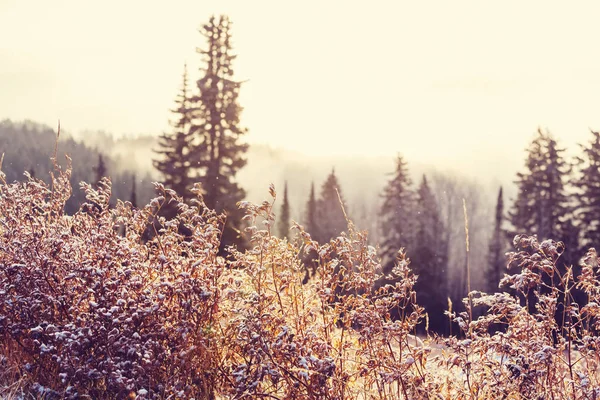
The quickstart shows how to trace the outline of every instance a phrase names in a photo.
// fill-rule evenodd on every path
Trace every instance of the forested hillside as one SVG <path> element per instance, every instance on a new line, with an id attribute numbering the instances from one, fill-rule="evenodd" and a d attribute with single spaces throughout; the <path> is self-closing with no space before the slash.
<path id="1" fill-rule="evenodd" d="M 105 175 L 110 177 L 113 183 L 113 199 L 130 200 L 132 192 L 134 175 L 136 180 L 135 190 L 137 199 L 141 204 L 149 201 L 154 194 L 154 190 L 150 176 L 147 172 L 124 166 L 120 161 L 127 158 L 117 156 L 113 158 L 112 154 L 108 149 L 100 148 L 86 142 L 77 141 L 63 132 L 60 136 L 57 147 L 57 162 L 64 167 L 67 165 L 66 154 L 71 158 L 73 170 L 71 181 L 73 193 L 67 204 L 66 211 L 70 213 L 75 212 L 85 197 L 78 184 L 82 181 L 95 184 L 97 180 L 97 170 L 101 154 L 105 165 Z M 55 129 L 31 121 L 15 122 L 6 119 L 0 123 L 0 154 L 5 154 L 2 168 L 8 182 L 25 180 L 24 172 L 28 172 L 37 178 L 49 182 L 52 169 L 52 160 L 57 138 L 57 133 Z"/>
<path id="2" fill-rule="evenodd" d="M 0 12 L 0 31 L 13 35 L 1 48 L 0 87 L 6 87 L 0 133 L 0 399 L 179 399 L 224 400 L 600 399 L 600 229 L 600 136 L 593 90 L 600 88 L 589 46 L 576 47 L 592 36 L 537 24 L 539 9 L 518 21 L 537 28 L 533 37 L 506 22 L 527 7 L 524 3 L 497 22 L 454 4 L 437 14 L 426 8 L 420 20 L 407 5 L 353 9 L 322 2 L 317 13 L 271 5 L 275 18 L 248 2 L 230 6 L 234 13 L 212 14 L 210 2 L 145 3 L 121 2 L 115 10 L 67 1 L 64 5 L 37 6 L 41 19 L 16 2 L 1 3 Z M 184 29 L 197 6 L 203 16 L 193 46 Z M 558 76 L 569 90 L 555 93 Z M 588 71 L 568 62 L 583 59 Z M 50 14 L 63 18 L 49 27 Z M 28 59 L 30 50 L 38 48 L 37 59 Z"/>

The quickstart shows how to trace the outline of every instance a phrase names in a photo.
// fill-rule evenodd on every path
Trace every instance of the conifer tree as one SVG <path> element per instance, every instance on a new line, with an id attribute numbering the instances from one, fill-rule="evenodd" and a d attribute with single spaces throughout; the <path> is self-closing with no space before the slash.
<path id="1" fill-rule="evenodd" d="M 504 254 L 507 249 L 506 233 L 502 227 L 504 219 L 503 213 L 504 212 L 503 190 L 500 186 L 496 207 L 494 228 L 489 245 L 488 258 L 488 268 L 486 280 L 487 288 L 487 293 L 494 293 L 499 291 L 499 282 L 503 276 L 503 272 L 506 268 L 507 261 L 505 258 Z"/>
<path id="2" fill-rule="evenodd" d="M 212 17 L 200 30 L 207 40 L 206 50 L 198 50 L 204 57 L 204 65 L 201 69 L 202 76 L 197 82 L 198 94 L 191 99 L 191 106 L 193 110 L 193 118 L 190 131 L 194 138 L 191 159 L 195 173 L 194 180 L 200 183 L 205 203 L 210 208 L 227 214 L 227 222 L 224 228 L 221 243 L 221 254 L 228 245 L 243 245 L 240 234 L 243 212 L 236 204 L 244 198 L 245 192 L 235 180 L 236 173 L 247 163 L 244 155 L 249 145 L 241 142 L 241 138 L 248 131 L 240 126 L 240 114 L 242 109 L 238 103 L 238 96 L 241 83 L 233 80 L 232 62 L 236 58 L 232 53 L 230 25 L 228 17 L 222 16 L 218 18 Z"/>
<path id="3" fill-rule="evenodd" d="M 565 181 L 570 173 L 570 167 L 562 156 L 564 149 L 559 148 L 555 139 L 549 134 L 538 130 L 537 136 L 528 148 L 525 172 L 517 174 L 518 193 L 509 217 L 514 228 L 513 235 L 519 233 L 536 234 L 539 240 L 552 239 L 573 241 L 573 228 L 570 223 L 572 218 L 572 207 L 569 203 L 565 188 Z M 563 261 L 567 263 L 571 262 L 568 252 L 573 252 L 577 244 L 571 243 L 563 257 Z"/>
<path id="4" fill-rule="evenodd" d="M 98 185 L 102 178 L 106 176 L 107 172 L 107 169 L 105 164 L 104 159 L 102 154 L 98 154 L 98 161 L 97 165 L 93 168 L 93 170 L 95 174 L 95 181 L 96 185 Z"/>
<path id="5" fill-rule="evenodd" d="M 346 208 L 341 189 L 334 170 L 333 169 L 322 186 L 320 197 L 317 204 L 318 225 L 319 223 L 318 235 L 315 239 L 320 243 L 325 243 L 338 236 L 347 229 L 347 221 L 342 207 Z"/>
<path id="6" fill-rule="evenodd" d="M 578 216 L 581 223 L 582 243 L 582 253 L 591 247 L 600 248 L 600 133 L 592 131 L 592 139 L 587 146 L 580 145 L 583 151 L 583 156 L 577 158 L 578 167 L 578 176 L 574 183 L 578 191 Z"/>
<path id="7" fill-rule="evenodd" d="M 130 197 L 130 201 L 133 207 L 137 207 L 137 200 L 136 181 L 136 176 L 135 172 L 132 176 L 132 184 Z"/>
<path id="8" fill-rule="evenodd" d="M 284 185 L 284 189 L 283 202 L 282 204 L 278 222 L 279 233 L 281 238 L 288 238 L 289 234 L 290 226 L 290 207 L 288 197 L 288 186 L 286 181 Z"/>
<path id="9" fill-rule="evenodd" d="M 318 218 L 317 211 L 317 202 L 315 193 L 314 182 L 311 182 L 311 188 L 305 211 L 304 222 L 304 228 L 306 232 L 308 232 L 313 240 L 318 240 L 319 236 L 319 227 L 317 219 Z M 312 275 L 314 275 L 318 264 L 318 255 L 315 249 L 312 249 L 309 253 L 302 256 L 302 261 L 305 271 L 305 275 L 302 283 L 306 284 Z"/>
<path id="10" fill-rule="evenodd" d="M 559 148 L 557 142 L 549 133 L 538 130 L 537 135 L 529 147 L 526 162 L 526 171 L 517 175 L 518 194 L 512 209 L 509 214 L 510 221 L 514 229 L 510 234 L 511 239 L 516 234 L 535 234 L 540 242 L 547 239 L 565 242 L 565 250 L 556 265 L 561 274 L 565 273 L 567 266 L 576 265 L 577 243 L 578 233 L 573 221 L 573 206 L 569 201 L 566 193 L 565 182 L 571 172 L 571 168 L 562 157 L 563 149 Z M 530 311 L 535 310 L 537 300 L 534 294 L 534 290 L 543 292 L 547 289 L 541 284 L 535 288 L 531 288 L 526 297 Z M 552 284 L 548 276 L 545 280 L 546 287 Z M 563 310 L 559 307 L 557 314 Z"/>
<path id="11" fill-rule="evenodd" d="M 389 271 L 394 266 L 397 252 L 402 248 L 407 248 L 410 252 L 410 247 L 414 240 L 414 233 L 415 195 L 411 188 L 412 182 L 409 176 L 408 171 L 407 164 L 402 156 L 398 155 L 396 161 L 396 171 L 392 173 L 393 177 L 386 185 L 382 194 L 383 202 L 379 215 L 381 223 L 382 239 L 381 252 L 382 250 L 382 260 L 385 271 Z"/>
<path id="12" fill-rule="evenodd" d="M 311 182 L 311 189 L 307 203 L 306 207 L 305 220 L 305 230 L 310 234 L 312 238 L 316 240 L 317 237 L 319 237 L 319 228 L 317 220 L 317 203 L 316 199 L 315 194 L 314 182 Z"/>
<path id="13" fill-rule="evenodd" d="M 414 273 L 419 276 L 415 288 L 419 303 L 423 305 L 429 316 L 429 328 L 440 333 L 445 329 L 447 320 L 443 315 L 447 302 L 446 271 L 447 256 L 446 251 L 447 247 L 444 242 L 444 227 L 442 223 L 437 202 L 430 188 L 425 175 L 423 177 L 417 193 L 417 197 L 415 221 L 416 239 L 413 244 L 411 263 Z"/>
<path id="14" fill-rule="evenodd" d="M 422 180 L 417 192 L 417 201 L 416 208 L 417 212 L 416 217 L 416 244 L 421 244 L 434 239 L 438 242 L 438 236 L 443 232 L 437 202 L 431 190 L 425 175 L 423 175 Z"/>
<path id="15" fill-rule="evenodd" d="M 192 196 L 190 191 L 192 184 L 192 179 L 190 175 L 191 162 L 190 161 L 190 150 L 192 138 L 190 131 L 192 116 L 192 111 L 190 107 L 190 94 L 188 88 L 187 66 L 184 66 L 184 70 L 181 89 L 175 100 L 175 108 L 171 110 L 175 117 L 171 122 L 172 131 L 163 133 L 158 140 L 158 144 L 159 148 L 155 151 L 160 157 L 153 161 L 154 167 L 162 174 L 163 184 L 168 188 L 172 189 L 187 202 Z M 167 204 L 163 209 L 163 214 L 168 218 L 172 218 L 176 212 L 175 208 Z"/>

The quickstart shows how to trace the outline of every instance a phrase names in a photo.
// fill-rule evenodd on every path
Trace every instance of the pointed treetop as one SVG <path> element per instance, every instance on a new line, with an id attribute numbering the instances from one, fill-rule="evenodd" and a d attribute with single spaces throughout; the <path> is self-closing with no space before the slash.
<path id="1" fill-rule="evenodd" d="M 407 163 L 399 153 L 395 161 L 395 171 L 390 173 L 391 177 L 386 184 L 381 195 L 383 201 L 379 212 L 381 232 L 384 238 L 381 244 L 381 249 L 384 268 L 385 271 L 390 271 L 395 264 L 397 251 L 403 248 L 410 249 L 414 241 L 415 232 L 416 196 L 412 188 L 412 183 L 408 171 Z"/>
<path id="2" fill-rule="evenodd" d="M 289 234 L 290 226 L 290 207 L 288 197 L 288 188 L 287 181 L 285 181 L 284 186 L 283 202 L 281 207 L 281 211 L 279 216 L 278 225 L 280 237 L 287 238 Z"/>
<path id="3" fill-rule="evenodd" d="M 346 207 L 341 188 L 333 169 L 322 186 L 317 208 L 319 225 L 319 236 L 316 238 L 318 242 L 325 243 L 338 236 L 342 232 L 346 230 L 347 226 L 346 216 L 343 214 Z"/>
<path id="4" fill-rule="evenodd" d="M 505 251 L 508 247 L 508 241 L 506 237 L 506 233 L 502 228 L 504 218 L 503 189 L 501 185 L 498 192 L 498 197 L 496 207 L 494 230 L 493 230 L 488 249 L 488 264 L 486 280 L 487 288 L 486 290 L 490 293 L 498 292 L 499 284 L 506 266 L 506 260 L 504 256 Z"/>
<path id="5" fill-rule="evenodd" d="M 316 202 L 315 193 L 314 181 L 312 181 L 310 191 L 309 198 L 306 205 L 305 218 L 304 225 L 305 223 L 305 230 L 310 234 L 313 239 L 317 240 L 319 236 L 319 228 L 317 220 L 317 206 Z"/>

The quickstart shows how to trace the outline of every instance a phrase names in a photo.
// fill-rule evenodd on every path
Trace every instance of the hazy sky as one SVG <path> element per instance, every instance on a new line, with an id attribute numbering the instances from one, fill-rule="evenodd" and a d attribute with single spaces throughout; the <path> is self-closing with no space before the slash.
<path id="1" fill-rule="evenodd" d="M 185 61 L 190 65 L 190 78 L 197 79 L 200 57 L 194 49 L 205 44 L 196 28 L 213 14 L 227 13 L 232 18 L 237 78 L 248 81 L 241 90 L 242 123 L 250 129 L 249 141 L 265 142 L 313 154 L 343 154 L 392 155 L 399 151 L 410 158 L 463 168 L 496 169 L 505 165 L 512 170 L 522 165 L 523 150 L 539 126 L 549 128 L 566 147 L 588 140 L 589 128 L 600 129 L 600 54 L 598 50 L 600 6 L 599 2 L 501 1 L 420 1 L 205 1 L 52 1 L 0 0 L 0 118 L 31 119 L 55 126 L 58 118 L 66 131 L 104 130 L 117 134 L 160 133 L 166 126 Z"/>

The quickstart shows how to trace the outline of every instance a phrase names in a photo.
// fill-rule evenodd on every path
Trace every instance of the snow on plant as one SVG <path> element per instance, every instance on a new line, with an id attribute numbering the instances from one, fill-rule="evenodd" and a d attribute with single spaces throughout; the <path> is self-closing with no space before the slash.
<path id="1" fill-rule="evenodd" d="M 396 284 L 373 289 L 381 268 L 375 249 L 367 245 L 366 234 L 349 225 L 349 232 L 321 247 L 298 225 L 301 241 L 295 244 L 271 236 L 273 203 L 243 204 L 249 220 L 263 219 L 265 230 L 252 226 L 247 229 L 254 247 L 242 253 L 232 248 L 228 261 L 217 256 L 224 218 L 205 208 L 200 200 L 193 206 L 182 204 L 176 194 L 157 185 L 160 196 L 138 211 L 122 201 L 109 208 L 110 180 L 103 180 L 97 189 L 82 183 L 88 200 L 73 217 L 62 212 L 70 193 L 70 169 L 55 172 L 50 186 L 29 176 L 26 182 L 0 185 L 1 244 L 0 263 L 0 333 L 2 361 L 10 372 L 1 377 L 8 382 L 20 381 L 24 391 L 44 398 L 77 398 L 84 395 L 96 398 L 214 398 L 218 396 L 229 398 L 350 398 L 374 390 L 384 399 L 399 389 L 408 395 L 422 392 L 425 379 L 423 350 L 415 351 L 408 346 L 408 335 L 422 315 L 422 309 L 414 304 L 413 278 L 402 254 L 394 272 Z M 319 255 L 317 275 L 307 284 L 302 284 L 302 253 L 313 248 Z M 158 214 L 167 201 L 179 202 L 179 214 L 169 222 Z M 390 310 L 399 309 L 404 318 L 392 322 Z"/>
<path id="2" fill-rule="evenodd" d="M 474 291 L 465 302 L 466 312 L 447 314 L 462 328 L 458 337 L 426 339 L 424 346 L 412 337 L 424 314 L 413 289 L 416 281 L 404 252 L 400 250 L 394 270 L 383 277 L 377 249 L 367 244 L 367 234 L 348 221 L 348 231 L 327 243 L 319 244 L 297 223 L 298 238 L 292 242 L 273 236 L 275 189 L 270 187 L 271 200 L 258 204 L 242 202 L 238 205 L 246 210 L 248 251 L 231 250 L 227 259 L 217 256 L 225 217 L 205 208 L 200 197 L 193 205 L 185 205 L 175 193 L 157 184 L 158 197 L 139 210 L 124 202 L 109 207 L 110 183 L 106 178 L 96 188 L 82 183 L 88 200 L 74 216 L 64 215 L 64 204 L 70 196 L 70 169 L 55 171 L 50 186 L 29 176 L 25 182 L 8 184 L 0 177 L 0 397 L 21 393 L 34 398 L 234 399 L 487 399 L 492 398 L 597 399 L 600 395 L 600 299 L 599 258 L 593 249 L 586 254 L 579 277 L 574 277 L 572 268 L 559 267 L 563 244 L 519 234 L 514 241 L 516 250 L 509 254 L 509 273 L 501 280 L 507 292 L 490 295 Z M 177 203 L 179 212 L 173 220 L 165 220 L 159 213 L 168 201 Z M 576 288 L 587 295 L 587 304 L 579 310 L 572 294 Z M 306 254 L 314 258 L 314 274 L 305 282 Z M 446 344 L 441 354 L 433 355 L 430 345 L 436 340 Z M 473 308 L 486 308 L 475 320 Z"/>
<path id="3" fill-rule="evenodd" d="M 414 279 L 402 254 L 395 270 L 396 284 L 375 289 L 375 282 L 380 276 L 381 266 L 375 249 L 367 244 L 366 232 L 359 232 L 350 221 L 348 233 L 320 246 L 298 224 L 299 241 L 291 244 L 270 234 L 274 218 L 272 211 L 276 193 L 271 187 L 272 201 L 256 205 L 248 203 L 240 204 L 247 210 L 247 218 L 253 222 L 261 218 L 266 229 L 248 228 L 254 247 L 244 253 L 233 251 L 234 260 L 231 264 L 232 276 L 222 289 L 224 294 L 223 311 L 232 317 L 224 320 L 223 347 L 230 347 L 223 369 L 229 388 L 226 392 L 233 398 L 324 399 L 352 399 L 374 391 L 378 398 L 391 398 L 400 391 L 413 397 L 425 392 L 424 349 L 416 351 L 408 346 L 408 336 L 422 316 L 422 309 L 414 304 Z M 302 253 L 314 252 L 318 255 L 316 273 L 307 284 L 303 284 Z M 390 311 L 395 308 L 400 309 L 403 317 L 397 321 L 391 321 Z"/>
<path id="4" fill-rule="evenodd" d="M 2 228 L 0 244 L 0 341 L 2 352 L 14 374 L 27 379 L 31 390 L 47 398 L 75 398 L 86 395 L 96 398 L 163 398 L 175 393 L 179 398 L 207 397 L 213 392 L 216 366 L 215 328 L 219 299 L 218 281 L 226 265 L 216 256 L 219 243 L 219 217 L 201 205 L 190 207 L 180 203 L 180 213 L 174 221 L 160 220 L 163 232 L 147 242 L 141 240 L 150 218 L 155 218 L 167 195 L 178 201 L 176 196 L 158 185 L 158 190 L 164 194 L 142 209 L 136 211 L 128 204 L 120 202 L 109 208 L 110 182 L 104 178 L 97 190 L 83 183 L 88 202 L 73 216 L 64 215 L 63 207 L 70 194 L 70 168 L 53 177 L 51 186 L 30 177 L 26 182 L 0 185 L 0 217 Z M 192 235 L 186 238 L 177 233 L 179 223 L 189 226 Z"/>
<path id="5" fill-rule="evenodd" d="M 596 353 L 598 338 L 592 330 L 595 319 L 593 300 L 580 311 L 571 293 L 578 284 L 592 300 L 600 287 L 593 265 L 598 265 L 595 250 L 590 251 L 583 265 L 583 271 L 578 283 L 573 281 L 573 272 L 571 266 L 563 270 L 557 266 L 564 247 L 562 243 L 549 240 L 539 243 L 535 236 L 517 235 L 514 240 L 515 251 L 508 254 L 508 268 L 517 270 L 514 274 L 505 276 L 500 283 L 512 292 L 489 295 L 477 291 L 471 294 L 474 307 L 483 306 L 487 308 L 486 313 L 474 321 L 469 321 L 469 312 L 451 315 L 463 330 L 464 339 L 450 338 L 445 341 L 452 350 L 447 359 L 440 362 L 440 368 L 457 369 L 461 372 L 454 375 L 454 382 L 446 389 L 461 398 L 524 398 L 547 399 L 559 398 L 592 399 L 598 398 L 599 390 L 598 357 Z M 468 312 L 469 302 L 465 301 Z"/>

